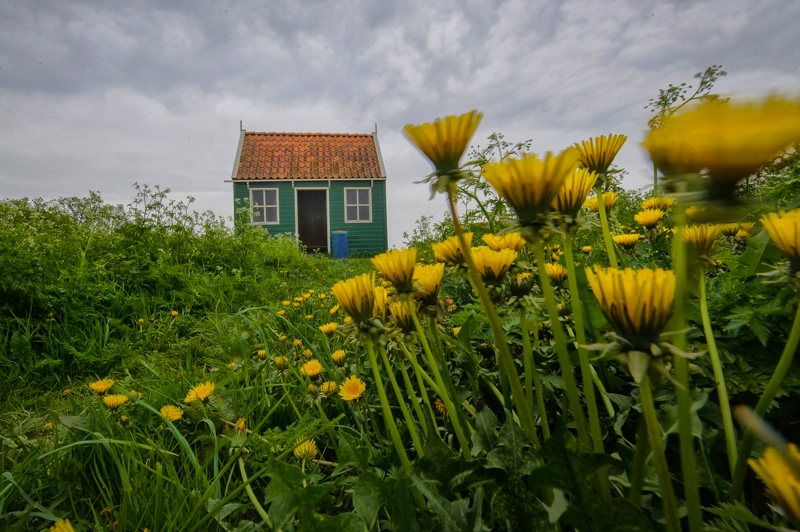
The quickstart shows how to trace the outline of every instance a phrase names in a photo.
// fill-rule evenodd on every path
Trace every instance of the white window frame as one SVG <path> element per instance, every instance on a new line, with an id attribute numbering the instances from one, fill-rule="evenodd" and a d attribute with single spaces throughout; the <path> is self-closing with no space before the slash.
<path id="1" fill-rule="evenodd" d="M 249 189 L 251 216 L 251 224 L 256 225 L 280 225 L 280 192 L 278 187 L 266 187 L 264 188 L 253 188 Z M 262 206 L 256 206 L 253 200 L 253 193 L 259 191 L 263 192 L 270 191 L 275 191 L 276 205 L 274 206 L 277 212 L 276 221 L 272 222 L 267 221 L 266 210 L 267 207 L 273 208 L 273 206 L 268 206 L 266 204 Z M 259 222 L 253 221 L 253 210 L 256 208 L 262 208 L 264 211 L 263 222 Z"/>
<path id="2" fill-rule="evenodd" d="M 355 223 L 372 223 L 373 219 L 373 212 L 372 191 L 372 187 L 346 187 L 344 190 L 344 222 L 348 224 Z M 358 212 L 358 207 L 365 206 L 358 203 L 354 205 L 349 205 L 347 202 L 347 192 L 350 190 L 354 190 L 359 191 L 364 190 L 368 191 L 369 197 L 369 201 L 368 205 L 369 211 L 369 220 L 348 220 L 347 215 L 347 206 L 356 206 Z"/>

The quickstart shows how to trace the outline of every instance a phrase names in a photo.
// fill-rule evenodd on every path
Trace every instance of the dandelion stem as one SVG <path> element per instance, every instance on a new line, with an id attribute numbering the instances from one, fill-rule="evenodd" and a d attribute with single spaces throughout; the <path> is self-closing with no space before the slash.
<path id="1" fill-rule="evenodd" d="M 598 189 L 597 191 L 598 205 L 598 210 L 601 223 L 602 231 L 605 245 L 608 256 L 610 266 L 616 269 L 618 265 L 613 243 L 609 227 L 607 213 L 605 207 L 603 195 L 602 191 Z"/>
<path id="2" fill-rule="evenodd" d="M 432 316 L 427 316 L 428 327 L 434 339 L 434 345 L 433 343 L 434 353 L 442 368 L 447 368 L 444 352 L 444 348 L 439 335 L 435 320 Z M 452 400 L 456 403 L 458 395 L 449 372 L 448 371 L 443 379 Z M 459 422 L 462 426 L 466 426 L 470 436 L 474 431 L 467 421 L 460 409 L 456 409 L 459 416 Z"/>
<path id="3" fill-rule="evenodd" d="M 654 403 L 649 374 L 645 373 L 641 380 L 639 387 L 642 404 L 642 408 L 646 423 L 655 466 L 659 481 L 665 521 L 668 532 L 681 532 L 677 506 L 666 458 L 662 445 L 661 434 L 661 428 L 658 422 Z"/>
<path id="4" fill-rule="evenodd" d="M 404 472 L 409 478 L 412 474 L 411 465 L 401 439 L 382 381 L 378 364 L 372 343 L 368 341 L 366 348 L 372 369 L 376 387 L 380 399 L 385 421 L 396 451 L 397 452 Z"/>
<path id="5" fill-rule="evenodd" d="M 409 360 L 413 367 L 422 398 L 429 410 L 434 427 L 437 427 L 434 410 L 428 396 L 423 378 L 426 378 L 431 386 L 432 390 L 438 395 L 438 389 L 433 381 L 419 365 L 414 354 L 411 353 L 403 342 L 398 342 L 405 356 Z"/>
<path id="6" fill-rule="evenodd" d="M 634 451 L 633 462 L 631 470 L 631 484 L 627 498 L 630 503 L 637 507 L 641 507 L 642 495 L 642 491 L 644 480 L 646 460 L 650 452 L 650 447 L 647 432 L 647 426 L 644 419 L 640 418 L 638 425 L 637 433 L 636 446 Z"/>
<path id="7" fill-rule="evenodd" d="M 263 507 L 259 502 L 248 480 L 243 459 L 240 455 L 238 461 L 240 472 L 248 497 L 259 515 L 264 521 L 265 523 L 269 523 L 268 515 Z"/>
<path id="8" fill-rule="evenodd" d="M 700 305 L 704 331 L 715 377 L 723 421 L 729 465 L 732 479 L 737 459 L 737 440 L 722 366 L 715 340 L 709 314 L 706 291 L 705 268 L 701 267 L 699 272 L 700 294 Z"/>
<path id="9" fill-rule="evenodd" d="M 459 420 L 458 413 L 449 394 L 429 345 L 423 329 L 420 323 L 412 301 L 408 299 L 407 304 L 424 351 L 426 355 L 440 393 L 438 394 L 444 403 L 451 420 L 455 432 L 460 444 L 462 453 L 466 461 L 472 461 L 471 452 L 468 439 L 465 436 Z"/>
<path id="10" fill-rule="evenodd" d="M 791 365 L 800 340 L 800 305 L 798 305 L 790 334 L 780 359 L 765 389 L 754 410 L 755 416 L 762 417 L 768 412 L 784 378 Z M 749 458 L 756 439 L 756 433 L 749 427 L 745 432 L 740 448 L 734 473 L 731 491 L 731 500 L 735 501 L 740 499 L 742 495 L 745 474 Z"/>
<path id="11" fill-rule="evenodd" d="M 426 438 L 428 435 L 428 431 L 423 412 L 419 404 L 419 400 L 411 382 L 404 360 L 398 358 L 397 362 L 400 367 L 406 389 L 413 408 L 417 417 L 418 423 L 421 427 Z"/>
<path id="12" fill-rule="evenodd" d="M 405 420 L 415 448 L 419 457 L 424 455 L 423 447 L 418 435 L 414 422 L 407 407 L 401 390 L 394 375 L 393 369 L 383 346 L 379 344 L 379 351 L 393 389 L 402 413 Z"/>
<path id="13" fill-rule="evenodd" d="M 302 417 L 291 397 L 283 380 L 282 376 L 279 377 L 283 390 L 293 409 L 298 418 L 299 421 Z"/>
<path id="14" fill-rule="evenodd" d="M 463 229 L 459 220 L 453 199 L 454 190 L 448 190 L 448 199 L 455 230 L 472 278 L 492 329 L 495 342 L 499 350 L 501 363 L 505 368 L 513 395 L 519 399 L 516 404 L 522 427 L 530 439 L 535 449 L 539 447 L 539 439 L 533 416 L 524 398 L 525 394 L 505 337 L 499 318 L 487 290 L 471 256 L 470 248 L 467 244 Z M 512 408 L 509 403 L 508 408 Z"/>
<path id="15" fill-rule="evenodd" d="M 315 401 L 317 407 L 322 419 L 325 424 L 325 429 L 330 439 L 335 452 L 336 452 L 338 459 L 338 448 L 335 437 L 331 430 L 330 426 L 330 422 L 327 417 L 319 402 Z"/>
<path id="16" fill-rule="evenodd" d="M 572 367 L 567 350 L 567 343 L 565 333 L 559 320 L 559 315 L 549 277 L 547 276 L 544 266 L 546 262 L 541 242 L 538 238 L 532 244 L 537 263 L 540 281 L 550 319 L 551 329 L 555 340 L 558 357 L 566 392 L 580 442 L 587 450 L 592 448 L 591 440 L 587 423 L 582 408 L 579 394 Z"/>
<path id="17" fill-rule="evenodd" d="M 523 333 L 523 355 L 524 359 L 526 376 L 527 398 L 528 405 L 532 405 L 533 401 L 531 394 L 531 380 L 534 386 L 537 404 L 541 420 L 543 437 L 546 441 L 550 436 L 550 432 L 549 425 L 543 393 L 542 384 L 534 361 L 525 309 L 519 308 L 520 320 Z"/>

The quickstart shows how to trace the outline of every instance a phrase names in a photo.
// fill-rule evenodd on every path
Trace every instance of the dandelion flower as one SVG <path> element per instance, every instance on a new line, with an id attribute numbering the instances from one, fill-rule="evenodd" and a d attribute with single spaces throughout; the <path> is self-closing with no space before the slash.
<path id="1" fill-rule="evenodd" d="M 371 319 L 374 315 L 375 293 L 375 279 L 374 274 L 364 274 L 342 281 L 338 282 L 333 286 L 332 290 L 342 308 L 359 324 Z"/>
<path id="2" fill-rule="evenodd" d="M 612 237 L 613 241 L 627 250 L 633 249 L 635 245 L 642 237 L 642 235 L 635 233 L 630 234 L 616 235 Z"/>
<path id="3" fill-rule="evenodd" d="M 721 230 L 720 225 L 708 224 L 688 226 L 684 228 L 683 235 L 684 240 L 694 247 L 699 256 L 707 256 L 717 238 L 719 237 Z"/>
<path id="4" fill-rule="evenodd" d="M 133 396 L 137 398 L 142 398 L 142 394 L 139 392 L 135 390 L 131 390 L 129 393 Z"/>
<path id="5" fill-rule="evenodd" d="M 777 504 L 784 510 L 791 521 L 795 523 L 800 522 L 800 479 L 795 471 L 778 450 L 773 447 L 768 447 L 759 459 L 748 459 L 748 463 L 765 484 L 768 492 Z M 800 463 L 800 452 L 795 444 L 789 444 L 786 450 L 795 463 Z"/>
<path id="6" fill-rule="evenodd" d="M 366 384 L 362 380 L 355 376 L 349 376 L 342 384 L 339 390 L 339 394 L 342 399 L 346 401 L 358 401 L 366 389 Z"/>
<path id="7" fill-rule="evenodd" d="M 569 149 L 556 156 L 548 152 L 543 161 L 534 155 L 524 155 L 518 158 L 509 158 L 499 162 L 484 165 L 483 172 L 486 180 L 515 211 L 522 226 L 538 225 L 540 218 L 548 212 L 551 202 L 575 166 L 577 154 L 575 150 Z"/>
<path id="8" fill-rule="evenodd" d="M 568 271 L 563 265 L 556 263 L 545 263 L 545 269 L 546 273 L 550 280 L 556 283 L 561 283 L 568 278 Z"/>
<path id="9" fill-rule="evenodd" d="M 482 118 L 482 114 L 474 110 L 459 116 L 448 116 L 443 119 L 439 118 L 433 122 L 416 125 L 408 124 L 403 128 L 403 132 L 406 136 L 431 162 L 439 175 L 444 175 L 458 169 L 460 165 L 460 160 Z"/>
<path id="10" fill-rule="evenodd" d="M 267 353 L 266 350 L 262 349 L 257 351 L 257 355 L 260 360 L 263 360 L 266 356 Z"/>
<path id="11" fill-rule="evenodd" d="M 166 419 L 173 423 L 179 420 L 183 417 L 184 413 L 183 409 L 179 407 L 172 405 L 164 405 L 160 410 L 161 415 Z"/>
<path id="12" fill-rule="evenodd" d="M 587 255 L 590 254 L 593 248 L 592 247 L 593 246 L 588 246 L 583 246 L 581 249 L 583 253 Z"/>
<path id="13" fill-rule="evenodd" d="M 588 281 L 603 313 L 618 334 L 637 350 L 648 352 L 652 344 L 656 343 L 671 314 L 675 285 L 675 277 L 672 271 L 646 269 L 634 270 L 627 268 L 623 270 L 611 269 L 601 269 L 595 266 L 594 270 L 587 268 L 586 273 Z"/>
<path id="14" fill-rule="evenodd" d="M 525 241 L 520 232 L 511 232 L 499 236 L 489 233 L 482 236 L 482 240 L 490 247 L 496 251 L 501 251 L 505 249 L 511 249 L 519 253 L 524 251 Z"/>
<path id="15" fill-rule="evenodd" d="M 618 198 L 618 193 L 611 191 L 603 193 L 603 202 L 606 212 L 608 212 L 614 204 Z M 584 202 L 584 206 L 593 212 L 598 214 L 599 210 L 598 200 L 597 196 L 593 196 Z"/>
<path id="16" fill-rule="evenodd" d="M 49 528 L 50 532 L 74 532 L 74 529 L 71 524 L 69 520 L 59 519 L 54 525 Z"/>
<path id="17" fill-rule="evenodd" d="M 502 282 L 504 276 L 518 256 L 517 252 L 509 249 L 499 251 L 495 251 L 488 247 L 480 247 L 472 248 L 472 255 L 476 268 L 480 273 L 486 283 L 494 285 Z"/>
<path id="18" fill-rule="evenodd" d="M 335 305 L 330 309 L 329 313 L 332 315 L 336 314 L 339 310 L 340 309 L 339 305 Z"/>
<path id="19" fill-rule="evenodd" d="M 298 339 L 294 339 L 293 342 L 293 346 L 298 349 L 303 347 L 304 345 L 302 340 Z"/>
<path id="20" fill-rule="evenodd" d="M 346 360 L 346 354 L 344 350 L 337 350 L 333 352 L 331 356 L 334 362 L 337 366 L 339 366 L 343 365 Z"/>
<path id="21" fill-rule="evenodd" d="M 742 240 L 746 240 L 749 238 L 749 234 L 747 231 L 743 230 L 739 230 L 735 236 L 740 239 Z"/>
<path id="22" fill-rule="evenodd" d="M 465 262 L 458 236 L 453 236 L 441 242 L 435 243 L 431 245 L 434 255 L 437 262 L 445 263 L 449 266 L 454 266 Z M 468 247 L 471 247 L 471 243 L 473 235 L 472 231 L 464 234 L 465 240 Z"/>
<path id="23" fill-rule="evenodd" d="M 389 310 L 395 321 L 395 325 L 405 334 L 408 334 L 415 330 L 415 326 L 411 315 L 405 302 L 398 301 L 389 306 Z"/>
<path id="24" fill-rule="evenodd" d="M 770 237 L 778 248 L 788 257 L 792 266 L 796 272 L 800 266 L 800 210 L 794 210 L 790 211 L 781 211 L 778 213 L 771 213 L 761 218 L 761 222 L 767 231 Z"/>
<path id="25" fill-rule="evenodd" d="M 388 292 L 383 286 L 378 286 L 374 288 L 374 306 L 373 315 L 380 318 L 383 321 L 385 321 L 385 316 L 386 310 L 388 303 Z"/>
<path id="26" fill-rule="evenodd" d="M 457 338 L 459 334 L 462 327 L 453 327 L 452 331 L 453 335 L 453 336 Z"/>
<path id="27" fill-rule="evenodd" d="M 752 222 L 743 222 L 745 223 L 740 223 L 740 225 L 741 229 L 748 233 L 748 234 L 751 233 L 756 223 Z"/>
<path id="28" fill-rule="evenodd" d="M 417 259 L 417 248 L 409 248 L 400 250 L 394 249 L 373 257 L 371 261 L 382 275 L 392 282 L 399 294 L 407 294 L 413 291 L 413 281 L 414 271 Z"/>
<path id="29" fill-rule="evenodd" d="M 277 313 L 279 316 L 284 316 L 286 313 L 286 311 L 285 310 L 281 310 L 277 311 Z"/>
<path id="30" fill-rule="evenodd" d="M 274 359 L 274 364 L 276 368 L 277 369 L 281 371 L 286 370 L 288 367 L 288 359 L 285 357 L 280 356 L 276 356 Z"/>
<path id="31" fill-rule="evenodd" d="M 294 301 L 298 303 L 302 303 L 304 300 L 304 298 L 302 297 L 293 297 Z"/>
<path id="32" fill-rule="evenodd" d="M 594 186 L 598 175 L 594 172 L 585 168 L 581 168 L 574 171 L 568 176 L 552 201 L 551 206 L 555 211 L 571 218 L 576 218 L 588 195 Z"/>
<path id="33" fill-rule="evenodd" d="M 738 223 L 726 223 L 720 225 L 720 230 L 723 235 L 728 237 L 732 237 L 736 235 L 740 228 Z"/>
<path id="34" fill-rule="evenodd" d="M 296 446 L 293 452 L 296 458 L 302 461 L 306 461 L 312 459 L 317 456 L 318 452 L 317 446 L 314 440 L 304 440 L 301 438 L 295 441 Z"/>
<path id="35" fill-rule="evenodd" d="M 323 365 L 317 360 L 313 359 L 308 361 L 301 367 L 300 372 L 301 374 L 313 379 L 319 376 L 324 370 Z"/>
<path id="36" fill-rule="evenodd" d="M 304 350 L 304 354 L 305 358 L 310 360 L 314 356 L 313 352 L 309 349 Z"/>
<path id="37" fill-rule="evenodd" d="M 215 385 L 209 381 L 205 381 L 207 382 L 196 385 L 190 389 L 184 401 L 185 403 L 189 403 L 197 401 L 206 402 L 215 389 Z"/>
<path id="38" fill-rule="evenodd" d="M 327 335 L 329 335 L 333 334 L 336 330 L 338 326 L 338 324 L 334 322 L 330 322 L 332 323 L 325 324 L 319 327 L 320 331 Z"/>
<path id="39" fill-rule="evenodd" d="M 644 210 L 660 210 L 665 211 L 674 204 L 675 199 L 671 197 L 665 196 L 657 196 L 644 200 L 641 205 Z"/>
<path id="40" fill-rule="evenodd" d="M 663 210 L 657 209 L 653 209 L 649 210 L 646 210 L 635 215 L 634 220 L 638 223 L 643 226 L 647 229 L 651 229 L 657 225 L 660 220 L 664 217 L 665 213 Z"/>
<path id="41" fill-rule="evenodd" d="M 616 135 L 610 134 L 607 136 L 603 135 L 574 145 L 578 152 L 578 164 L 581 168 L 585 168 L 598 174 L 606 174 L 610 166 L 627 139 L 626 135 Z"/>
<path id="42" fill-rule="evenodd" d="M 305 316 L 307 320 L 312 320 L 314 317 L 314 315 L 307 315 Z"/>
<path id="43" fill-rule="evenodd" d="M 173 318 L 178 316 L 179 315 L 178 311 L 173 310 L 172 312 L 171 310 L 171 317 L 173 317 Z"/>
<path id="44" fill-rule="evenodd" d="M 442 402 L 440 398 L 437 398 L 434 405 L 437 411 L 442 415 L 443 419 L 448 420 L 449 420 L 449 415 L 445 406 L 443 402 Z"/>
<path id="45" fill-rule="evenodd" d="M 106 406 L 113 410 L 116 410 L 129 400 L 128 396 L 120 394 L 105 395 L 102 400 Z"/>
<path id="46" fill-rule="evenodd" d="M 343 321 L 344 324 L 350 323 L 352 320 L 353 319 L 349 316 L 346 316 Z"/>
<path id="47" fill-rule="evenodd" d="M 285 300 L 286 301 L 282 301 L 282 304 L 287 307 L 291 305 L 291 301 Z"/>
<path id="48" fill-rule="evenodd" d="M 524 297 L 530 294 L 533 288 L 534 282 L 534 278 L 532 274 L 528 272 L 518 273 L 512 280 L 510 287 L 512 296 L 517 297 Z"/>
<path id="49" fill-rule="evenodd" d="M 440 264 L 428 265 L 417 264 L 414 271 L 414 283 L 418 290 L 416 294 L 417 298 L 421 299 L 425 305 L 436 305 L 442 282 L 444 271 L 444 264 Z"/>
<path id="50" fill-rule="evenodd" d="M 115 381 L 109 378 L 105 378 L 96 381 L 89 384 L 89 387 L 98 394 L 103 395 L 114 385 Z"/>
<path id="51" fill-rule="evenodd" d="M 336 392 L 338 388 L 336 382 L 332 381 L 326 381 L 320 385 L 320 391 L 325 394 L 328 395 L 332 394 Z"/>
<path id="52" fill-rule="evenodd" d="M 281 342 L 285 342 L 287 340 L 287 336 L 283 335 L 282 335 L 277 339 Z"/>

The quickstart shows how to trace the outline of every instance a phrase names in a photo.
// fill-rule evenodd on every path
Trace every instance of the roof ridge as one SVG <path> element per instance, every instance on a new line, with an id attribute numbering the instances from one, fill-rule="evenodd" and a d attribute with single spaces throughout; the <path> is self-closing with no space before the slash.
<path id="1" fill-rule="evenodd" d="M 335 133 L 313 132 L 268 132 L 246 131 L 245 135 L 275 135 L 298 136 L 334 136 L 365 137 L 372 136 L 372 133 Z"/>

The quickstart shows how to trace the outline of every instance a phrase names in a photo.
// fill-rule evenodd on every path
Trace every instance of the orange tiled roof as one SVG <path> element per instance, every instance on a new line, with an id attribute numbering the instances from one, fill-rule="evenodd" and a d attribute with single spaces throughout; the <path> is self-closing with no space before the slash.
<path id="1" fill-rule="evenodd" d="M 244 180 L 285 179 L 378 179 L 382 178 L 380 165 L 374 139 L 372 134 L 356 134 L 253 132 L 245 132 L 238 169 L 235 179 Z"/>

